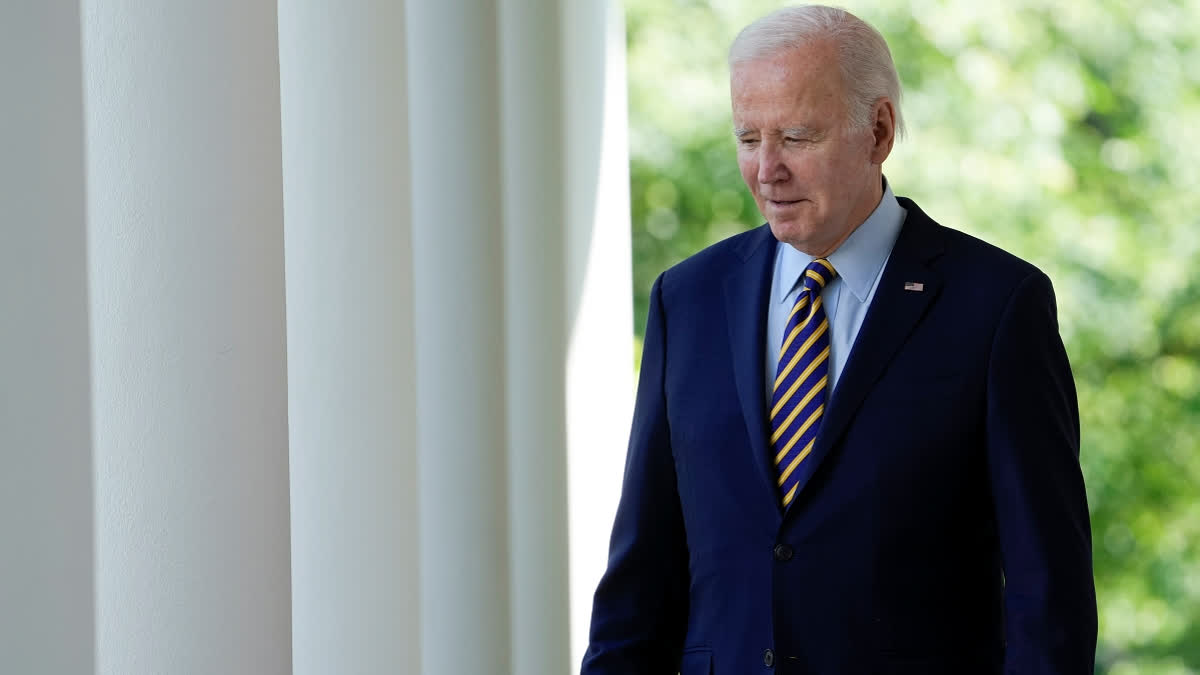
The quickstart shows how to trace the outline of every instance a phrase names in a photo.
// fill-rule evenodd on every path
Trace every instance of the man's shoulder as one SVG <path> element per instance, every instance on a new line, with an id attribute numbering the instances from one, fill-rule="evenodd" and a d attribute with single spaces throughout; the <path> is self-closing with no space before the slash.
<path id="1" fill-rule="evenodd" d="M 912 245 L 925 248 L 937 257 L 933 264 L 947 275 L 974 278 L 985 283 L 1014 284 L 1039 271 L 1035 265 L 1013 253 L 980 238 L 949 226 L 943 225 L 924 213 L 911 199 L 898 198 L 908 213 L 901 236 L 902 240 L 907 238 Z"/>

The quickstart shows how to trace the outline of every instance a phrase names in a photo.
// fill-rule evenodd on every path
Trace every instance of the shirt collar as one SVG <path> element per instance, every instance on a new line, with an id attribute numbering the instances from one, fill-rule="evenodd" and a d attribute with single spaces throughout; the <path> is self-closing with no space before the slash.
<path id="1" fill-rule="evenodd" d="M 884 178 L 884 192 L 879 204 L 866 220 L 831 254 L 827 257 L 842 280 L 860 302 L 865 302 L 878 274 L 889 256 L 907 213 L 896 199 L 888 184 Z M 799 251 L 789 245 L 780 245 L 780 278 L 792 283 L 778 284 L 776 302 L 783 302 L 798 282 L 804 270 L 814 257 Z"/>

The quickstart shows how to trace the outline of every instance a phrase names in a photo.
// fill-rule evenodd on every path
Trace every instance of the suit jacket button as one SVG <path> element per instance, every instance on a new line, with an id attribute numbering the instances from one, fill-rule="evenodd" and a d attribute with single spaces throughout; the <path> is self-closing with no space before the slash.
<path id="1" fill-rule="evenodd" d="M 787 561 L 791 559 L 793 555 L 793 549 L 789 546 L 785 544 L 779 544 L 774 549 L 774 558 L 778 561 Z"/>
<path id="2" fill-rule="evenodd" d="M 771 649 L 766 649 L 763 655 L 763 664 L 767 667 L 773 667 L 775 660 L 775 655 Z"/>

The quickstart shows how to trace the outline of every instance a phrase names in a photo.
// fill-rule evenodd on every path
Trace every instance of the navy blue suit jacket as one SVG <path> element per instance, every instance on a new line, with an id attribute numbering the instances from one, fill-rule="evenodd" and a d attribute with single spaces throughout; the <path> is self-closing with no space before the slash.
<path id="1" fill-rule="evenodd" d="M 1051 281 L 1035 267 L 980 240 L 936 224 L 909 200 L 900 199 L 908 214 L 826 412 L 809 461 L 819 464 L 786 513 L 781 509 L 768 442 L 763 365 L 767 300 L 776 244 L 767 225 L 721 242 L 665 272 L 653 286 L 626 470 L 606 573 L 596 592 L 584 675 L 842 675 L 863 673 L 1090 675 L 1095 667 L 1096 615 L 1088 509 L 1078 458 L 1079 429 L 1075 387 L 1058 328 Z M 905 290 L 905 282 L 920 282 L 922 291 Z"/>

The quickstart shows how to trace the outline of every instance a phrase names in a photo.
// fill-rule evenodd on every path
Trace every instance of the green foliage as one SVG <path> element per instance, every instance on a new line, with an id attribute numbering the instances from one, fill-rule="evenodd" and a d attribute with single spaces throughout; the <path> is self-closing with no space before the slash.
<path id="1" fill-rule="evenodd" d="M 1061 325 L 1079 387 L 1083 434 L 1082 458 L 1093 518 L 1095 570 L 1101 617 L 1098 673 L 1200 673 L 1200 345 L 1200 7 L 1195 1 L 1035 0 L 983 3 L 966 0 L 851 2 L 846 7 L 881 29 L 891 46 L 906 90 L 903 108 L 910 134 L 884 166 L 896 193 L 912 197 L 937 220 L 1002 246 L 1042 267 L 1056 283 Z M 731 132 L 725 50 L 739 27 L 779 5 L 761 0 L 628 0 L 634 265 L 638 335 L 642 332 L 649 286 L 660 271 L 709 244 L 762 222 L 737 170 Z"/>

